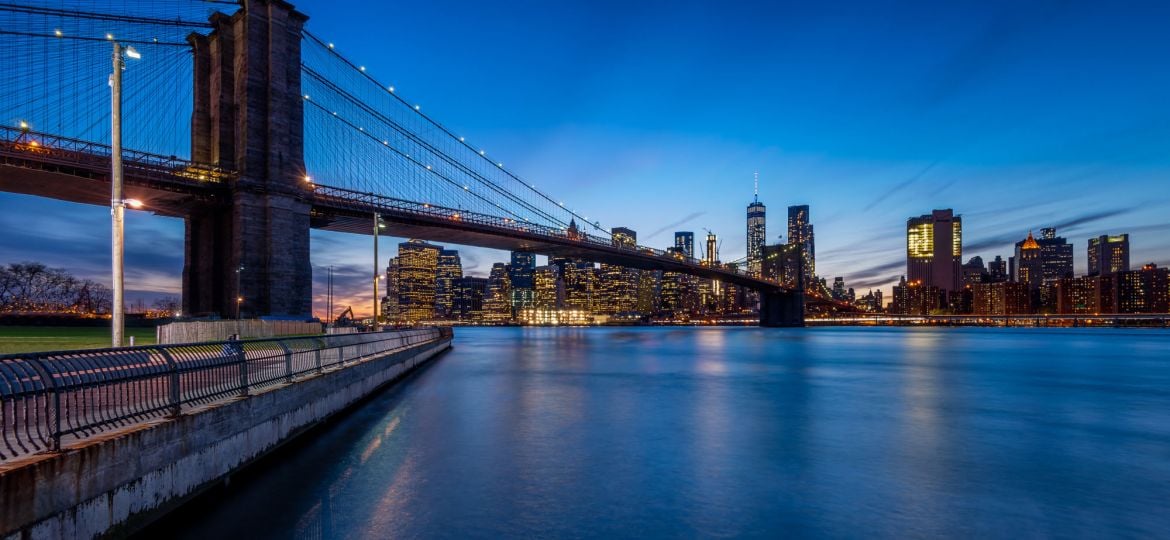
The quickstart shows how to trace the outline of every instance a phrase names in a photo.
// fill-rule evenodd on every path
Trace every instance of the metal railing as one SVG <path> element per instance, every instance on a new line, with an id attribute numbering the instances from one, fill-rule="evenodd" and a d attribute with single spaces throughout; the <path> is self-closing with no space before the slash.
<path id="1" fill-rule="evenodd" d="M 451 328 L 429 328 L 372 333 L 292 338 L 241 340 L 203 343 L 5 355 L 0 356 L 0 461 L 38 452 L 59 450 L 63 444 L 158 418 L 179 415 L 185 407 L 199 406 L 238 396 L 245 396 L 256 390 L 290 382 L 309 375 L 393 353 L 420 344 L 448 339 L 452 336 Z"/>
<path id="2" fill-rule="evenodd" d="M 5 126 L 0 126 L 0 154 L 48 164 L 108 171 L 112 151 L 110 145 Z M 220 184 L 235 176 L 234 172 L 172 156 L 165 156 L 129 149 L 123 149 L 124 166 L 129 177 L 140 177 L 146 179 L 176 181 L 195 186 L 211 184 Z"/>

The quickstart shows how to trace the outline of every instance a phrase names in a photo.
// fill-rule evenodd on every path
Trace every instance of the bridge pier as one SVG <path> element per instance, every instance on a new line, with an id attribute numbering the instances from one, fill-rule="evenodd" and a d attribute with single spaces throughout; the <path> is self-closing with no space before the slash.
<path id="1" fill-rule="evenodd" d="M 183 288 L 184 311 L 191 314 L 216 313 L 224 317 L 246 316 L 311 316 L 312 277 L 309 248 L 311 188 L 304 179 L 306 175 L 303 159 L 303 104 L 300 92 L 301 29 L 307 18 L 283 0 L 245 0 L 241 9 L 231 15 L 216 13 L 210 19 L 213 29 L 208 35 L 192 34 L 188 38 L 194 52 L 194 107 L 192 117 L 192 160 L 236 171 L 227 205 L 193 209 L 186 220 L 186 256 Z"/>
<path id="2" fill-rule="evenodd" d="M 804 306 L 803 295 L 797 292 L 781 291 L 776 292 L 760 291 L 760 320 L 759 327 L 804 327 Z"/>

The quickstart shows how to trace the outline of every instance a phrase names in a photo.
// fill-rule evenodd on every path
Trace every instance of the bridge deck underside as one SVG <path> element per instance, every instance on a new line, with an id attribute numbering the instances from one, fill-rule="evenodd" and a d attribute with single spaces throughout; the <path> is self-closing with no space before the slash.
<path id="1" fill-rule="evenodd" d="M 0 163 L 0 191 L 44 197 L 76 203 L 110 206 L 111 190 L 108 172 L 104 174 L 86 171 L 26 167 L 17 164 Z M 217 200 L 216 191 L 208 189 L 194 189 L 184 185 L 171 185 L 157 181 L 140 179 L 128 174 L 124 186 L 124 198 L 142 201 L 145 209 L 160 215 L 175 217 L 184 217 L 195 202 L 211 202 Z"/>

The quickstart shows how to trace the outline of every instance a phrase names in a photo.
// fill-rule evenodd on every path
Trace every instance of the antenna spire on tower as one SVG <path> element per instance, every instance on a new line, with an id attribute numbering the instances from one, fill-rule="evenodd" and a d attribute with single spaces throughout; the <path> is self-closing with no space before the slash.
<path id="1" fill-rule="evenodd" d="M 758 203 L 758 172 L 757 170 L 754 174 L 754 201 Z"/>

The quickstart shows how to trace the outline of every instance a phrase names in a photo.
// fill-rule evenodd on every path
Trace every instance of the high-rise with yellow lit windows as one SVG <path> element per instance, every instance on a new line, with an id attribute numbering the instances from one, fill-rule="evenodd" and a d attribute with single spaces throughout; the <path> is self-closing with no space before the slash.
<path id="1" fill-rule="evenodd" d="M 910 282 L 917 282 L 927 287 L 935 287 L 947 291 L 956 291 L 961 289 L 962 221 L 960 216 L 954 216 L 952 209 L 934 210 L 931 214 L 910 218 L 907 222 L 907 275 Z"/>

